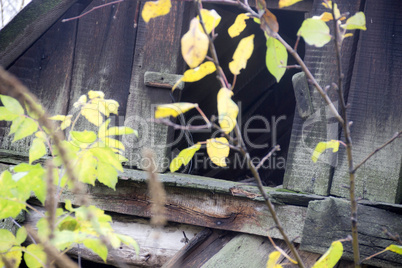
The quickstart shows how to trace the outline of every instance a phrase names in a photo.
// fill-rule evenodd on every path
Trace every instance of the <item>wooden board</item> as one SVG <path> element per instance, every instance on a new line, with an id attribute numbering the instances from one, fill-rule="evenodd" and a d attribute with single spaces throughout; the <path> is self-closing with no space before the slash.
<path id="1" fill-rule="evenodd" d="M 401 89 L 402 77 L 401 73 L 402 65 L 402 46 L 402 19 L 400 15 L 402 11 L 401 1 L 366 1 L 365 11 L 366 15 L 367 31 L 361 33 L 361 38 L 359 42 L 352 82 L 348 101 L 350 105 L 349 114 L 349 120 L 353 122 L 351 133 L 353 140 L 353 153 L 355 165 L 361 162 L 366 156 L 393 136 L 395 132 L 402 130 L 402 100 Z M 378 153 L 356 172 L 356 187 L 357 197 L 377 201 L 392 203 L 400 203 L 402 199 L 402 143 L 400 138 Z M 336 169 L 331 190 L 331 194 L 344 197 L 349 197 L 349 190 L 343 186 L 349 186 L 349 176 L 347 170 L 347 162 L 345 150 L 341 147 L 339 153 L 339 164 Z"/>
<path id="2" fill-rule="evenodd" d="M 350 208 L 350 203 L 342 199 L 331 198 L 321 201 L 314 201 L 310 202 L 308 209 L 301 242 L 301 249 L 307 251 L 319 253 L 324 253 L 329 247 L 333 241 L 345 238 L 351 233 Z M 391 244 L 396 242 L 390 239 L 387 235 L 383 233 L 382 229 L 385 228 L 392 234 L 402 234 L 402 215 L 371 207 L 359 205 L 358 210 L 359 241 L 361 256 L 362 259 L 382 250 Z M 371 260 L 363 263 L 385 267 L 401 267 L 402 263 L 402 256 L 391 252 L 386 252 Z M 344 242 L 344 258 L 353 259 L 352 251 L 350 242 Z"/>
<path id="3" fill-rule="evenodd" d="M 159 177 L 163 180 L 171 181 L 171 185 L 164 183 L 167 194 L 167 219 L 171 221 L 194 225 L 260 235 L 264 236 L 268 234 L 275 238 L 282 237 L 276 229 L 271 229 L 275 224 L 264 202 L 260 199 L 254 199 L 255 194 L 249 198 L 231 195 L 230 188 L 226 188 L 226 193 L 214 189 L 214 184 L 208 185 L 209 181 L 217 181 L 216 185 L 223 181 L 205 178 L 199 184 L 196 179 L 189 175 L 167 175 Z M 143 217 L 150 217 L 150 201 L 146 183 L 136 181 L 135 176 L 140 176 L 140 181 L 146 179 L 146 173 L 139 171 L 128 171 L 123 174 L 124 180 L 120 180 L 116 186 L 116 191 L 99 184 L 94 187 L 88 187 L 85 193 L 89 198 L 91 203 L 107 211 Z M 276 205 L 277 214 L 290 238 L 299 241 L 307 208 L 289 205 Z M 63 195 L 63 199 L 71 199 L 74 204 L 79 204 L 80 195 L 74 196 L 68 192 Z M 189 180 L 188 186 L 184 185 L 186 176 Z"/>
<path id="4" fill-rule="evenodd" d="M 191 239 L 203 229 L 200 227 L 172 223 L 162 228 L 157 229 L 150 226 L 148 220 L 146 219 L 118 214 L 112 214 L 113 221 L 111 225 L 115 232 L 121 234 L 129 236 L 137 242 L 140 248 L 138 257 L 134 249 L 124 245 L 117 249 L 111 249 L 108 254 L 107 265 L 113 265 L 117 267 L 160 267 L 177 253 L 182 247 L 186 245 L 184 233 L 188 239 Z M 83 259 L 98 263 L 104 263 L 102 259 L 91 251 L 81 246 L 79 249 L 76 245 L 68 253 L 71 257 L 76 258 L 79 252 Z M 29 224 L 34 226 L 41 216 L 36 212 L 30 211 L 24 224 Z M 37 210 L 43 212 L 44 208 L 35 206 Z"/>
<path id="5" fill-rule="evenodd" d="M 104 91 L 106 99 L 115 99 L 119 104 L 119 116 L 112 117 L 111 125 L 123 125 L 129 91 L 131 75 L 131 70 L 133 61 L 137 29 L 134 26 L 136 12 L 137 1 L 125 1 L 118 4 L 104 7 L 90 13 L 80 19 L 77 32 L 77 38 L 75 49 L 72 81 L 69 106 L 70 111 L 73 111 L 73 103 L 76 102 L 81 95 L 86 94 L 91 90 Z M 95 127 L 82 118 L 78 122 L 76 130 L 90 129 Z M 105 3 L 101 0 L 94 0 L 85 10 L 89 10 L 94 7 Z"/>
<path id="6" fill-rule="evenodd" d="M 37 40 L 30 48 L 13 63 L 8 70 L 19 78 L 29 89 L 34 94 L 40 99 L 42 104 L 50 114 L 66 114 L 68 102 L 66 101 L 69 97 L 74 53 L 74 47 L 76 40 L 76 35 L 77 21 L 73 21 L 66 23 L 61 22 L 62 19 L 72 17 L 80 14 L 86 5 L 79 2 L 71 7 L 53 26 L 48 25 L 49 28 L 42 37 Z M 9 126 L 3 123 L 0 128 L 0 148 L 12 150 L 20 152 L 26 152 L 32 139 L 33 138 L 29 137 L 15 143 L 11 143 L 13 138 L 5 136 L 9 133 Z"/>
<path id="7" fill-rule="evenodd" d="M 155 164 L 159 172 L 166 170 L 169 161 L 167 159 L 170 149 L 167 143 L 172 137 L 172 131 L 167 126 L 150 122 L 154 115 L 155 106 L 159 104 L 172 102 L 171 94 L 171 90 L 166 88 L 149 87 L 144 85 L 144 75 L 146 71 L 168 74 L 182 74 L 184 70 L 183 62 L 180 51 L 180 43 L 181 37 L 188 28 L 188 18 L 191 14 L 189 8 L 192 4 L 179 1 L 173 1 L 171 10 L 167 15 L 153 19 L 146 23 L 140 17 L 139 19 L 137 40 L 135 49 L 136 49 L 132 71 L 132 75 L 127 105 L 125 124 L 139 131 L 139 138 L 129 137 L 125 139 L 126 152 L 126 156 L 129 160 L 126 166 L 142 168 L 142 150 L 145 148 L 152 148 L 155 152 L 156 157 Z"/>
<path id="8" fill-rule="evenodd" d="M 326 153 L 320 157 L 319 162 L 313 163 L 311 159 L 312 152 L 317 144 L 322 141 L 328 141 L 332 139 L 338 139 L 338 124 L 333 117 L 317 90 L 310 85 L 306 90 L 309 94 L 303 94 L 307 98 L 306 103 L 310 103 L 312 107 L 311 114 L 306 119 L 304 114 L 295 113 L 284 179 L 284 186 L 286 189 L 322 195 L 329 195 L 332 173 L 332 167 L 336 165 L 337 159 L 337 155 L 333 153 Z M 323 87 L 337 81 L 334 44 L 331 42 L 322 48 L 318 48 L 306 45 L 306 52 L 304 60 L 307 65 L 319 84 Z M 346 93 L 349 87 L 351 72 L 353 66 L 354 56 L 353 51 L 355 50 L 358 33 L 354 37 L 345 39 L 342 50 L 342 66 L 345 77 L 343 86 Z M 360 1 L 344 1 L 337 1 L 339 9 L 343 12 L 347 11 L 353 14 L 360 9 Z M 307 16 L 319 15 L 326 10 L 319 1 L 314 1 L 312 12 Z M 337 100 L 337 95 L 334 90 L 330 90 L 328 94 L 335 103 Z M 332 32 L 333 25 L 329 22 L 328 24 Z"/>
<path id="9" fill-rule="evenodd" d="M 6 68 L 13 62 L 28 48 L 45 32 L 46 32 L 51 25 L 59 19 L 61 15 L 77 2 L 77 0 L 33 0 L 8 24 L 0 31 L 0 65 Z"/>

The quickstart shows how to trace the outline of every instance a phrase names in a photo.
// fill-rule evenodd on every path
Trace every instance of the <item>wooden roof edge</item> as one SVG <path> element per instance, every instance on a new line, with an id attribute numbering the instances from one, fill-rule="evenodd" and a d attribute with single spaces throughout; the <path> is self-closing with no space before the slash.
<path id="1" fill-rule="evenodd" d="M 74 4 L 79 0 L 33 0 L 11 20 L 0 32 L 0 63 L 5 69 L 12 63 L 28 48 L 55 22 Z"/>

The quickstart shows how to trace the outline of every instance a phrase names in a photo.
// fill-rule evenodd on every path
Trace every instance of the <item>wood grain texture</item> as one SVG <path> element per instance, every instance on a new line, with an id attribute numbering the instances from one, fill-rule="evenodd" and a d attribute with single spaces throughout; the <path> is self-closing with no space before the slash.
<path id="1" fill-rule="evenodd" d="M 48 25 L 49 29 L 22 55 L 12 64 L 8 70 L 19 78 L 41 102 L 50 115 L 59 114 L 66 114 L 70 89 L 74 51 L 76 36 L 77 21 L 73 21 L 66 23 L 61 22 L 62 19 L 78 15 L 84 9 L 86 5 L 79 2 L 71 7 L 53 26 Z M 2 124 L 0 128 L 0 148 L 17 151 L 22 153 L 26 152 L 33 137 L 26 138 L 15 143 L 12 143 L 12 137 L 5 136 L 9 133 L 9 125 Z"/>
<path id="2" fill-rule="evenodd" d="M 90 13 L 80 19 L 77 32 L 77 38 L 75 49 L 73 72 L 69 108 L 73 112 L 73 104 L 82 95 L 91 90 L 102 91 L 105 93 L 105 99 L 115 99 L 119 104 L 119 114 L 122 116 L 111 116 L 112 120 L 111 125 L 123 125 L 129 91 L 131 75 L 131 70 L 133 61 L 137 29 L 134 26 L 136 5 L 137 1 L 125 1 L 118 4 L 105 7 Z M 91 125 L 82 117 L 78 122 L 76 130 L 91 129 L 96 129 Z M 85 10 L 89 10 L 94 7 L 105 3 L 101 0 L 94 0 Z"/>
<path id="3" fill-rule="evenodd" d="M 357 53 L 355 66 L 348 101 L 350 105 L 349 114 L 349 120 L 353 122 L 351 133 L 353 140 L 353 153 L 355 165 L 361 162 L 366 156 L 393 136 L 396 131 L 402 130 L 402 101 L 401 88 L 402 78 L 401 74 L 402 64 L 402 21 L 401 17 L 402 7 L 400 1 L 392 1 L 382 2 L 370 0 L 366 2 L 365 11 L 366 15 L 367 31 L 361 33 Z M 400 203 L 402 199 L 402 141 L 398 139 L 375 155 L 356 172 L 356 189 L 357 197 L 370 200 L 392 203 Z M 349 179 L 345 149 L 341 147 L 339 153 L 339 163 L 336 169 L 331 190 L 331 194 L 344 197 L 349 197 L 349 190 L 342 186 L 349 185 Z"/>
<path id="4" fill-rule="evenodd" d="M 173 133 L 167 126 L 150 122 L 154 115 L 155 106 L 158 104 L 168 103 L 172 102 L 171 91 L 163 88 L 149 87 L 144 85 L 144 76 L 145 72 L 158 72 L 164 74 L 182 74 L 184 70 L 183 62 L 180 51 L 180 42 L 183 30 L 187 31 L 189 11 L 188 7 L 192 4 L 179 1 L 173 1 L 170 13 L 164 16 L 153 19 L 146 23 L 140 17 L 139 19 L 134 61 L 130 86 L 130 93 L 128 97 L 125 124 L 137 130 L 139 134 L 139 138 L 131 137 L 125 139 L 126 152 L 126 156 L 129 160 L 127 166 L 141 168 L 143 165 L 141 153 L 144 148 L 152 148 L 155 152 L 155 165 L 159 172 L 166 170 L 168 163 L 167 159 L 170 148 L 167 144 Z"/>
<path id="5" fill-rule="evenodd" d="M 317 90 L 310 85 L 310 90 L 311 104 L 313 108 L 313 114 L 304 120 L 298 113 L 295 114 L 284 179 L 284 188 L 292 190 L 323 195 L 328 195 L 329 193 L 332 175 L 332 167 L 336 165 L 337 161 L 337 154 L 327 152 L 321 156 L 319 162 L 313 164 L 311 157 L 315 147 L 320 141 L 328 141 L 332 139 L 338 139 L 338 124 L 325 104 Z M 335 51 L 333 43 L 331 42 L 321 48 L 317 48 L 310 46 L 306 46 L 305 62 L 316 79 L 323 88 L 333 82 L 337 81 Z M 351 69 L 353 67 L 355 43 L 358 37 L 356 33 L 353 37 L 345 40 L 342 49 L 342 66 L 345 74 L 344 85 L 345 93 L 348 90 L 350 81 Z M 336 1 L 341 12 L 347 11 L 353 14 L 360 9 L 360 1 Z M 307 16 L 319 15 L 326 10 L 321 4 L 322 1 L 314 1 L 312 12 Z M 332 101 L 337 102 L 337 93 L 331 89 L 328 93 Z M 328 23 L 331 31 L 333 27 L 331 23 Z"/>
<path id="6" fill-rule="evenodd" d="M 6 68 L 13 62 L 28 48 L 44 33 L 46 32 L 51 25 L 59 19 L 61 15 L 77 2 L 77 0 L 33 0 L 0 32 L 0 65 Z"/>
<path id="7" fill-rule="evenodd" d="M 307 251 L 322 253 L 326 251 L 333 241 L 345 238 L 350 234 L 350 203 L 341 199 L 330 198 L 322 201 L 314 201 L 310 202 L 308 209 L 301 242 L 301 249 Z M 395 242 L 382 232 L 382 228 L 386 228 L 390 233 L 397 234 L 402 233 L 402 215 L 371 207 L 359 205 L 358 209 L 359 241 L 361 256 L 362 259 L 382 250 L 386 247 Z M 386 252 L 364 263 L 381 267 L 401 267 L 402 263 L 402 256 L 391 252 Z M 353 260 L 352 248 L 350 242 L 343 242 L 344 252 L 343 258 Z"/>
<path id="8" fill-rule="evenodd" d="M 175 184 L 171 177 L 172 184 L 165 183 L 165 187 L 167 194 L 167 217 L 168 221 L 184 223 L 194 225 L 260 235 L 264 236 L 268 233 L 275 238 L 281 238 L 279 232 L 275 229 L 270 230 L 275 224 L 263 201 L 244 197 L 235 196 L 231 195 L 228 188 L 226 193 L 214 191 L 214 186 L 203 182 L 195 188 L 196 179 L 192 180 L 193 185 L 185 186 L 179 186 L 180 182 Z M 116 186 L 116 191 L 99 184 L 94 187 L 88 187 L 85 194 L 90 198 L 91 203 L 105 210 L 129 215 L 133 215 L 143 217 L 151 217 L 150 211 L 151 203 L 148 192 L 146 183 L 131 180 L 129 176 L 124 180 L 120 180 Z M 306 209 L 307 208 L 289 205 L 276 205 L 277 214 L 289 236 L 293 239 L 300 240 L 300 236 L 303 226 Z M 67 192 L 63 198 L 72 199 L 73 204 L 78 204 L 80 197 L 79 195 L 74 196 Z M 144 172 L 141 176 L 147 177 L 145 172 Z"/>
<path id="9" fill-rule="evenodd" d="M 118 214 L 112 214 L 113 221 L 111 225 L 115 232 L 121 234 L 129 236 L 137 242 L 140 248 L 139 256 L 134 249 L 124 245 L 117 249 L 110 249 L 106 264 L 118 267 L 160 267 L 175 255 L 180 249 L 186 245 L 183 231 L 187 238 L 191 239 L 203 229 L 201 227 L 172 223 L 162 228 L 158 229 L 152 227 L 147 219 Z M 67 254 L 76 259 L 79 253 L 83 259 L 98 263 L 104 263 L 101 258 L 90 250 L 82 246 L 79 248 L 75 245 Z M 41 215 L 31 210 L 23 224 L 28 224 L 35 226 Z M 43 207 L 34 206 L 39 212 L 44 212 Z"/>

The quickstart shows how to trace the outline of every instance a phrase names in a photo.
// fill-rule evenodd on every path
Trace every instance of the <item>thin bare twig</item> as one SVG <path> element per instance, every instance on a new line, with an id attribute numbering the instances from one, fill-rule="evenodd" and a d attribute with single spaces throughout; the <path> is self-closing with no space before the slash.
<path id="1" fill-rule="evenodd" d="M 358 237 L 357 214 L 357 201 L 355 195 L 355 177 L 353 172 L 352 141 L 350 131 L 350 127 L 347 114 L 346 109 L 345 99 L 343 93 L 343 78 L 344 76 L 342 70 L 341 53 L 342 37 L 339 31 L 339 25 L 338 20 L 335 15 L 335 9 L 336 5 L 334 3 L 332 6 L 332 15 L 334 19 L 333 23 L 334 27 L 334 40 L 336 59 L 337 65 L 338 85 L 338 91 L 337 89 L 341 110 L 341 114 L 343 121 L 339 121 L 342 125 L 343 130 L 345 138 L 347 158 L 348 162 L 349 174 L 349 190 L 351 206 L 351 218 L 352 240 L 353 255 L 354 259 L 354 264 L 355 268 L 360 267 L 360 254 Z"/>
<path id="2" fill-rule="evenodd" d="M 120 3 L 124 1 L 125 0 L 117 0 L 112 2 L 111 2 L 94 7 L 88 11 L 78 16 L 66 19 L 63 19 L 62 22 L 65 22 L 75 20 L 81 18 L 90 13 L 94 11 L 95 10 L 111 5 L 118 3 Z"/>
<path id="3" fill-rule="evenodd" d="M 151 122 L 157 123 L 164 124 L 168 126 L 175 128 L 173 129 L 185 130 L 189 131 L 194 130 L 209 129 L 213 125 L 209 124 L 199 125 L 195 126 L 191 125 L 184 126 L 182 125 L 176 124 L 172 122 L 168 119 L 150 119 Z"/>
<path id="4" fill-rule="evenodd" d="M 280 151 L 280 147 L 281 146 L 277 145 L 275 147 L 271 149 L 271 150 L 260 162 L 256 167 L 257 171 L 262 166 L 264 162 L 270 158 L 274 152 L 279 151 Z"/>
<path id="5" fill-rule="evenodd" d="M 354 173 L 368 160 L 375 154 L 388 145 L 398 138 L 402 135 L 402 130 L 400 131 L 395 133 L 393 137 L 386 142 L 384 144 L 377 148 L 360 163 L 357 165 L 355 167 L 351 172 Z"/>

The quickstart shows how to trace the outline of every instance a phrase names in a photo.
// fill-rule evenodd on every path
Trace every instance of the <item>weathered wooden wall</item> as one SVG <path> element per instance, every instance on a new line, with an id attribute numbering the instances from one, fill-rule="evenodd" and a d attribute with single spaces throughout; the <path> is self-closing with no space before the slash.
<path id="1" fill-rule="evenodd" d="M 306 112 L 302 114 L 298 112 L 295 113 L 284 179 L 284 187 L 292 190 L 323 195 L 328 195 L 330 190 L 333 167 L 337 162 L 337 155 L 329 152 L 321 156 L 317 163 L 313 163 L 311 159 L 312 152 L 317 144 L 322 141 L 328 141 L 332 139 L 338 140 L 338 125 L 318 91 L 311 84 L 308 88 L 300 87 L 295 87 L 295 94 L 298 107 L 297 111 L 302 110 Z M 306 45 L 306 52 L 304 60 L 311 72 L 323 88 L 328 85 L 337 80 L 336 68 L 335 51 L 334 44 L 331 42 L 321 48 Z M 356 48 L 356 41 L 360 35 L 356 34 L 352 37 L 345 40 L 342 49 L 342 65 L 345 75 L 343 87 L 347 90 L 349 87 L 351 72 L 354 62 L 354 52 Z M 342 12 L 347 11 L 353 14 L 359 10 L 361 1 L 350 1 L 345 0 L 337 2 L 339 8 Z M 320 1 L 314 1 L 312 11 L 305 16 L 309 17 L 319 15 L 326 11 Z M 328 92 L 331 99 L 335 102 L 337 101 L 337 94 L 333 89 Z M 330 21 L 328 24 L 332 33 L 332 24 Z M 300 102 L 301 98 L 304 102 Z"/>
<path id="2" fill-rule="evenodd" d="M 349 109 L 349 120 L 353 122 L 351 133 L 353 140 L 353 153 L 355 165 L 359 163 L 374 150 L 388 140 L 398 131 L 402 131 L 402 77 L 401 73 L 402 65 L 402 19 L 400 15 L 402 11 L 401 2 L 396 0 L 384 2 L 368 0 L 365 8 L 367 31 L 361 33 L 358 46 L 353 72 L 353 76 L 348 99 Z M 356 173 L 356 188 L 357 196 L 364 199 L 393 203 L 402 203 L 402 140 L 398 139 L 378 153 L 359 169 Z M 341 146 L 338 155 L 339 162 L 336 167 L 331 190 L 331 195 L 349 197 L 349 190 L 344 186 L 349 184 L 349 180 L 345 149 Z"/>
<path id="3" fill-rule="evenodd" d="M 155 104 L 172 102 L 170 90 L 147 86 L 143 83 L 145 71 L 153 71 L 165 74 L 181 74 L 185 68 L 180 53 L 180 39 L 183 33 L 188 27 L 189 17 L 193 14 L 190 9 L 191 3 L 173 1 L 170 14 L 157 18 L 145 23 L 140 16 L 143 5 L 138 1 L 127 1 L 98 9 L 76 20 L 61 23 L 61 20 L 79 15 L 105 3 L 101 0 L 82 0 L 73 3 L 70 8 L 58 1 L 55 5 L 61 5 L 52 13 L 55 21 L 53 26 L 49 18 L 40 24 L 42 28 L 36 30 L 41 32 L 34 36 L 26 33 L 22 33 L 33 45 L 25 51 L 20 50 L 21 55 L 16 54 L 12 60 L 3 55 L 0 61 L 4 64 L 14 63 L 7 68 L 24 82 L 28 87 L 41 101 L 50 114 L 74 114 L 73 104 L 82 94 L 86 94 L 89 90 L 102 90 L 105 94 L 105 98 L 115 99 L 119 104 L 119 116 L 113 116 L 111 125 L 129 125 L 139 130 L 139 137 L 124 140 L 127 149 L 128 167 L 140 167 L 141 152 L 144 147 L 152 147 L 156 153 L 158 171 L 164 171 L 167 167 L 169 149 L 166 145 L 170 138 L 168 127 L 151 123 Z M 0 129 L 0 149 L 25 152 L 32 139 L 26 138 L 12 145 L 12 137 L 6 137 L 9 125 L 3 124 Z M 83 118 L 79 118 L 75 130 L 96 129 Z M 35 11 L 41 8 L 35 2 L 29 8 Z M 23 11 L 16 20 L 24 20 L 27 15 Z M 11 33 L 6 28 L 2 35 Z M 53 13 L 57 11 L 59 17 L 55 18 Z M 47 21 L 49 29 L 42 26 Z M 68 11 L 63 14 L 61 7 Z"/>

